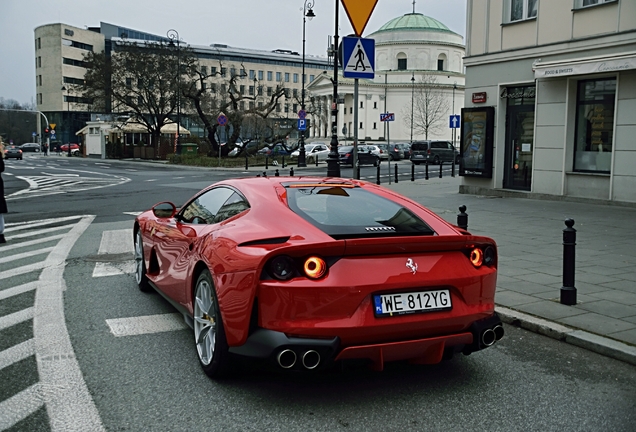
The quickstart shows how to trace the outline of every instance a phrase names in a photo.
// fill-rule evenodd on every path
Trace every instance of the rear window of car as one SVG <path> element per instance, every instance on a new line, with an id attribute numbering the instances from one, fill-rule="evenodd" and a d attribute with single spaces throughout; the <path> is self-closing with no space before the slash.
<path id="1" fill-rule="evenodd" d="M 427 224 L 410 210 L 386 198 L 379 196 L 360 187 L 351 185 L 299 184 L 286 184 L 288 204 L 291 210 L 324 232 L 336 239 L 391 236 L 409 236 L 434 235 L 435 233 Z"/>
<path id="2" fill-rule="evenodd" d="M 428 150 L 428 143 L 426 143 L 414 142 L 411 147 L 411 150 L 417 151 Z"/>

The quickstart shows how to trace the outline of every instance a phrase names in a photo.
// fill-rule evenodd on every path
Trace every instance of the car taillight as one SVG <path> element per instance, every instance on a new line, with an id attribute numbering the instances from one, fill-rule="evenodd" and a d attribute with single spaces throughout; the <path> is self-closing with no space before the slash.
<path id="1" fill-rule="evenodd" d="M 464 250 L 469 259 L 471 263 L 475 268 L 479 268 L 484 265 L 490 267 L 496 265 L 496 251 L 494 247 L 490 246 L 477 246 Z"/>
<path id="2" fill-rule="evenodd" d="M 322 258 L 313 256 L 305 260 L 303 268 L 306 276 L 312 279 L 318 279 L 325 275 L 327 270 L 327 264 Z"/>
<path id="3" fill-rule="evenodd" d="M 269 265 L 269 272 L 274 279 L 283 280 L 289 280 L 294 276 L 295 272 L 295 264 L 292 258 L 288 256 L 280 256 L 273 258 Z"/>
<path id="4" fill-rule="evenodd" d="M 430 148 L 428 149 L 427 150 L 427 154 L 430 154 L 431 152 Z"/>

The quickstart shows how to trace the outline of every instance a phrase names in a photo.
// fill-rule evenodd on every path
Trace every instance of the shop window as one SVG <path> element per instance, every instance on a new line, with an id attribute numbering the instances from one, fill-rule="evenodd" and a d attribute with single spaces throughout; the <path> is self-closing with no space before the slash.
<path id="1" fill-rule="evenodd" d="M 520 21 L 537 17 L 537 12 L 538 0 L 506 0 L 506 9 L 505 22 L 513 22 Z"/>
<path id="2" fill-rule="evenodd" d="M 606 79 L 586 80 L 578 82 L 576 118 L 576 125 L 574 155 L 574 171 L 610 173 L 611 156 L 613 149 L 613 132 L 616 89 L 616 78 L 607 78 Z"/>

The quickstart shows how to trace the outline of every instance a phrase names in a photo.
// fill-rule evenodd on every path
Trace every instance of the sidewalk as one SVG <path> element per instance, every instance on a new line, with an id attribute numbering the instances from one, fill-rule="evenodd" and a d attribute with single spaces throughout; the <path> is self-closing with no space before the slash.
<path id="1" fill-rule="evenodd" d="M 496 300 L 497 310 L 505 321 L 636 365 L 636 235 L 634 231 L 636 209 L 632 208 L 585 203 L 469 195 L 458 193 L 461 177 L 408 181 L 383 185 L 424 205 L 451 223 L 456 224 L 459 205 L 467 205 L 468 229 L 471 233 L 493 237 L 498 244 L 499 264 Z M 577 304 L 572 307 L 560 304 L 560 290 L 562 286 L 563 231 L 567 217 L 574 219 L 577 232 L 575 284 L 577 291 Z"/>

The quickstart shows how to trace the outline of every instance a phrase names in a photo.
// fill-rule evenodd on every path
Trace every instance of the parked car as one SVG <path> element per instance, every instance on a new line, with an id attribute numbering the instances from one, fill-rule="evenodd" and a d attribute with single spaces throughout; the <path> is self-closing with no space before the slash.
<path id="1" fill-rule="evenodd" d="M 24 152 L 40 152 L 42 149 L 40 144 L 38 143 L 25 143 L 21 145 L 20 144 L 20 149 Z"/>
<path id="2" fill-rule="evenodd" d="M 453 145 L 449 141 L 433 140 L 427 140 L 425 141 L 415 141 L 411 146 L 411 155 L 410 159 L 412 163 L 417 165 L 426 162 L 434 164 L 438 164 L 441 162 L 450 162 L 459 163 L 459 153 Z"/>
<path id="3" fill-rule="evenodd" d="M 80 154 L 80 147 L 79 145 L 75 143 L 71 143 L 70 145 L 71 149 L 71 154 L 76 156 Z M 69 145 L 68 143 L 60 146 L 60 151 L 63 153 L 68 153 L 69 149 Z"/>
<path id="4" fill-rule="evenodd" d="M 275 156 L 279 155 L 282 156 L 286 156 L 290 155 L 290 151 L 283 145 L 281 143 L 277 143 L 272 147 L 265 147 L 259 150 L 258 151 L 257 153 L 262 155 Z"/>
<path id="5" fill-rule="evenodd" d="M 19 146 L 13 145 L 7 145 L 9 146 L 5 146 L 4 154 L 4 158 L 7 159 L 13 158 L 21 160 L 23 159 L 23 152 L 20 148 Z"/>
<path id="6" fill-rule="evenodd" d="M 380 163 L 380 159 L 378 155 L 372 153 L 370 149 L 367 149 L 366 145 L 358 145 L 358 161 L 360 165 L 371 165 L 376 166 Z M 353 166 L 353 146 L 340 146 L 338 148 L 340 164 L 345 165 Z"/>
<path id="7" fill-rule="evenodd" d="M 256 153 L 259 143 L 258 141 L 249 141 L 246 148 L 245 152 L 249 153 L 248 154 L 248 155 L 252 155 L 256 154 Z M 228 155 L 231 157 L 235 157 L 241 154 L 243 145 L 244 145 L 242 141 L 240 144 L 237 140 L 236 147 L 230 151 Z"/>
<path id="8" fill-rule="evenodd" d="M 388 159 L 392 161 L 400 160 L 404 158 L 404 152 L 402 148 L 397 144 L 376 144 L 384 153 L 388 155 Z"/>
<path id="9" fill-rule="evenodd" d="M 403 159 L 410 159 L 411 151 L 411 144 L 407 143 L 396 143 L 396 145 L 400 148 L 403 153 Z"/>
<path id="10" fill-rule="evenodd" d="M 315 163 L 317 158 L 319 160 L 325 161 L 330 151 L 329 147 L 325 143 L 319 142 L 321 143 L 316 142 L 305 145 L 306 163 Z M 298 149 L 292 152 L 290 156 L 292 160 L 297 160 L 299 155 L 300 150 Z"/>
<path id="11" fill-rule="evenodd" d="M 380 160 L 388 160 L 389 157 L 388 152 L 382 150 L 378 145 L 372 144 L 368 144 L 360 145 L 359 143 L 358 147 L 360 151 L 361 148 L 364 151 L 370 152 L 369 151 L 373 154 L 379 157 Z"/>
<path id="12" fill-rule="evenodd" d="M 251 177 L 219 181 L 198 192 L 181 206 L 163 201 L 136 217 L 133 226 L 135 279 L 141 291 L 158 290 L 192 326 L 192 340 L 201 367 L 207 375 L 216 379 L 230 374 L 238 356 L 285 371 L 308 371 L 326 369 L 345 360 L 364 360 L 379 372 L 388 361 L 408 360 L 414 363 L 433 364 L 460 352 L 467 354 L 492 346 L 505 335 L 494 305 L 497 269 L 497 249 L 494 239 L 473 235 L 451 224 L 414 201 L 369 182 L 319 177 Z"/>

